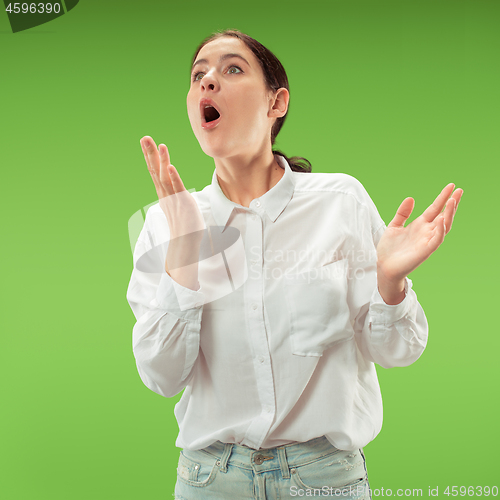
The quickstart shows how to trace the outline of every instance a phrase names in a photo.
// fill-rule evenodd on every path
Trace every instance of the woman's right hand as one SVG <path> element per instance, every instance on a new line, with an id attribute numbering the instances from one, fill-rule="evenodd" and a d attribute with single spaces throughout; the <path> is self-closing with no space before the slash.
<path id="1" fill-rule="evenodd" d="M 173 277 L 172 270 L 177 269 L 176 276 L 182 275 L 182 268 L 191 264 L 196 264 L 196 271 L 199 250 L 206 225 L 194 197 L 187 191 L 175 167 L 171 164 L 168 150 L 165 145 L 160 144 L 158 150 L 155 143 L 151 137 L 145 136 L 140 141 L 147 165 L 155 186 L 161 208 L 167 218 L 170 234 L 169 250 L 167 255 L 171 271 L 166 267 L 167 272 Z M 186 269 L 187 273 L 193 278 L 193 273 Z M 191 280 L 179 280 L 195 284 Z"/>
<path id="2" fill-rule="evenodd" d="M 192 234 L 204 230 L 206 226 L 195 199 L 186 189 L 175 167 L 171 164 L 168 150 L 166 146 L 161 143 L 157 149 L 152 137 L 146 136 L 141 139 L 141 144 L 148 168 L 154 183 L 161 207 L 167 218 L 170 231 L 171 238 Z"/>

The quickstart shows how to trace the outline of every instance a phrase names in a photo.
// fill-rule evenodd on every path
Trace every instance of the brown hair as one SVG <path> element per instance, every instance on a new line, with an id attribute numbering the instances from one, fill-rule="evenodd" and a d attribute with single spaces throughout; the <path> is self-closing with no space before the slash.
<path id="1" fill-rule="evenodd" d="M 215 32 L 203 40 L 197 49 L 193 57 L 191 65 L 193 65 L 200 50 L 208 43 L 224 36 L 232 36 L 238 38 L 243 41 L 250 50 L 254 53 L 260 64 L 264 74 L 265 82 L 269 90 L 276 92 L 279 88 L 285 88 L 289 91 L 289 85 L 287 76 L 284 68 L 276 56 L 268 49 L 260 43 L 251 37 L 237 30 L 229 29 L 227 30 Z M 273 154 L 282 156 L 286 159 L 292 170 L 300 172 L 311 172 L 312 168 L 311 163 L 305 158 L 296 156 L 289 158 L 282 152 L 278 150 L 273 150 Z M 289 109 L 288 105 L 287 113 L 282 117 L 277 118 L 271 130 L 271 144 L 274 145 L 277 136 L 283 125 Z"/>

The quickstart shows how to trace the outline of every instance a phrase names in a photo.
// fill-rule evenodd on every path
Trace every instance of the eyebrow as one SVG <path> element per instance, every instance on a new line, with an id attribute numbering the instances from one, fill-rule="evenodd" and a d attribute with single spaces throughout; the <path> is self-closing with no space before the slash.
<path id="1" fill-rule="evenodd" d="M 220 56 L 219 60 L 219 64 L 220 63 L 227 59 L 232 58 L 238 58 L 242 60 L 249 66 L 251 66 L 250 65 L 246 59 L 240 55 L 236 53 L 228 53 Z M 192 69 L 193 70 L 195 66 L 196 66 L 203 63 L 208 63 L 208 59 L 199 59 L 193 64 Z"/>

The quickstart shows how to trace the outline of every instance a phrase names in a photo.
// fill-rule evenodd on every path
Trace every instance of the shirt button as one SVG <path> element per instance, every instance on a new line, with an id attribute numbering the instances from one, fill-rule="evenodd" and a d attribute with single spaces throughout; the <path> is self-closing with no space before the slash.
<path id="1" fill-rule="evenodd" d="M 259 356 L 258 359 L 260 363 L 264 363 L 264 358 L 263 356 Z"/>
<path id="2" fill-rule="evenodd" d="M 256 310 L 257 308 L 257 304 L 253 304 L 252 307 L 253 310 Z"/>
<path id="3" fill-rule="evenodd" d="M 256 207 L 260 207 L 261 203 L 258 201 L 256 201 L 255 204 Z"/>

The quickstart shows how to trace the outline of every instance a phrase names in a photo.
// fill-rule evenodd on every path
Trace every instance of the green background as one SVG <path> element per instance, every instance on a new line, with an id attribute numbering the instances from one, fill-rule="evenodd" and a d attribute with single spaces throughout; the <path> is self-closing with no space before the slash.
<path id="1" fill-rule="evenodd" d="M 253 36 L 277 54 L 287 70 L 291 85 L 291 110 L 276 145 L 288 155 L 306 156 L 316 172 L 344 172 L 357 177 L 367 189 L 387 224 L 405 196 L 415 197 L 417 217 L 449 181 L 465 190 L 453 227 L 441 248 L 410 276 L 430 324 L 428 348 L 413 366 L 388 370 L 377 366 L 384 402 L 384 426 L 378 437 L 365 447 L 371 489 L 422 488 L 426 497 L 429 487 L 461 486 L 498 485 L 498 325 L 498 242 L 496 197 L 499 174 L 500 2 L 483 0 L 408 0 L 200 2 L 120 1 L 82 0 L 70 13 L 36 28 L 12 35 L 5 12 L 0 12 L 1 94 L 0 148 L 2 221 L 2 330 L 1 497 L 8 499 L 172 499 L 179 451 L 174 445 L 178 430 L 172 409 L 180 396 L 167 400 L 147 389 L 139 379 L 132 351 L 132 330 L 135 320 L 125 296 L 133 265 L 127 222 L 136 211 L 158 199 L 138 141 L 147 134 L 166 144 L 187 188 L 199 190 L 212 181 L 213 160 L 203 154 L 191 130 L 186 111 L 190 59 L 199 41 L 216 29 L 237 28 Z"/>

